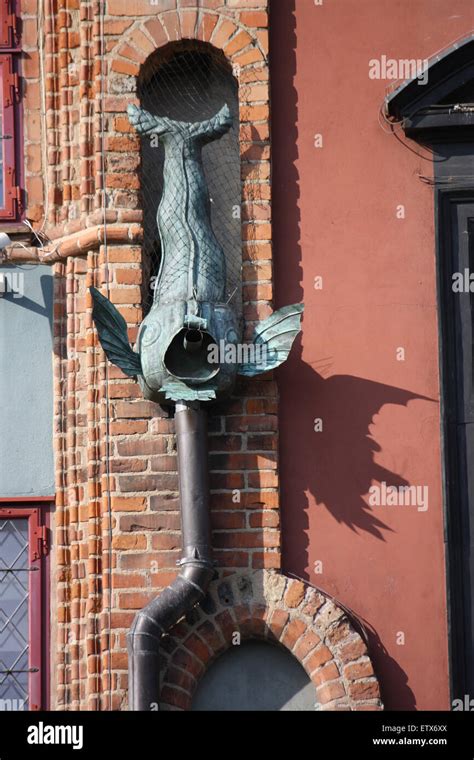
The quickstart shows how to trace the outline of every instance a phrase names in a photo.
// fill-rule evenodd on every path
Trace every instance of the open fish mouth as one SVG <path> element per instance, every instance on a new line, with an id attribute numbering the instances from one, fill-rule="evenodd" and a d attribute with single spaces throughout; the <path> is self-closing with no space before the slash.
<path id="1" fill-rule="evenodd" d="M 191 384 L 199 384 L 207 382 L 216 376 L 220 370 L 219 366 L 209 360 L 210 351 L 218 345 L 215 340 L 209 332 L 192 328 L 184 327 L 177 332 L 170 343 L 164 357 L 164 364 L 167 370 L 173 377 Z"/>

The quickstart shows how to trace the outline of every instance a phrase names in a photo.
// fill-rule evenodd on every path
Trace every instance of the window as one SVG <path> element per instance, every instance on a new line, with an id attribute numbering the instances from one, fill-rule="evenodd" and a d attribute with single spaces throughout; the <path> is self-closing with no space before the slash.
<path id="1" fill-rule="evenodd" d="M 19 41 L 17 31 L 16 0 L 0 0 L 0 221 L 14 221 L 18 219 L 21 208 L 21 200 L 19 184 L 19 99 L 19 90 L 18 65 L 20 50 L 18 46 Z"/>
<path id="2" fill-rule="evenodd" d="M 45 621 L 44 609 L 45 599 L 45 558 L 47 554 L 47 529 L 44 523 L 44 507 L 13 500 L 0 504 L 0 710 L 39 710 L 45 707 L 45 641 L 43 621 Z"/>

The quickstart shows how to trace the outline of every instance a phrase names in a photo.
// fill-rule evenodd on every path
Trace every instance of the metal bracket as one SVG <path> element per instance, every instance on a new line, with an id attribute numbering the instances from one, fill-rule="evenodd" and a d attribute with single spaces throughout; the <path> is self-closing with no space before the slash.
<path id="1" fill-rule="evenodd" d="M 184 324 L 188 329 L 204 331 L 207 331 L 208 327 L 208 320 L 197 316 L 193 314 L 187 314 L 184 320 Z"/>
<path id="2" fill-rule="evenodd" d="M 33 560 L 37 560 L 45 556 L 49 553 L 48 538 L 48 530 L 46 526 L 39 526 L 34 532 L 37 543 L 37 547 L 33 553 Z"/>

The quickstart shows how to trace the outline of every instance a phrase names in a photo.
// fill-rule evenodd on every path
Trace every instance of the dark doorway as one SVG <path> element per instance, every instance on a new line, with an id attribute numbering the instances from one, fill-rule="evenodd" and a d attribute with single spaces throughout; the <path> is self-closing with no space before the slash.
<path id="1" fill-rule="evenodd" d="M 474 339 L 474 282 L 470 289 L 470 272 L 474 273 L 474 191 L 439 191 L 438 201 L 440 269 L 439 280 L 441 303 L 442 351 L 444 409 L 443 419 L 445 455 L 449 586 L 450 604 L 451 652 L 453 698 L 461 698 L 466 694 L 474 694 L 474 631 L 473 620 L 474 598 L 474 389 L 473 385 Z"/>

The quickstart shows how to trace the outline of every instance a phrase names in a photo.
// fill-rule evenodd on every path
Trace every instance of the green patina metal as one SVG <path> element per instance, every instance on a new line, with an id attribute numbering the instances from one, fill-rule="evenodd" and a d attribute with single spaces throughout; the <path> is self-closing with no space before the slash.
<path id="1" fill-rule="evenodd" d="M 176 121 L 153 115 L 140 108 L 129 106 L 129 120 L 140 134 L 155 135 L 164 147 L 164 188 L 157 215 L 162 254 L 152 308 L 141 324 L 135 352 L 129 344 L 125 321 L 113 304 L 95 289 L 91 288 L 94 303 L 93 316 L 102 346 L 108 358 L 128 375 L 138 379 L 145 398 L 166 404 L 182 400 L 211 401 L 230 394 L 237 374 L 252 376 L 275 368 L 285 361 L 300 327 L 303 304 L 285 306 L 257 325 L 252 341 L 242 353 L 242 325 L 231 302 L 225 302 L 226 284 L 226 259 L 211 227 L 210 200 L 202 162 L 202 147 L 224 135 L 233 124 L 229 109 L 225 106 L 211 119 L 195 123 Z"/>

